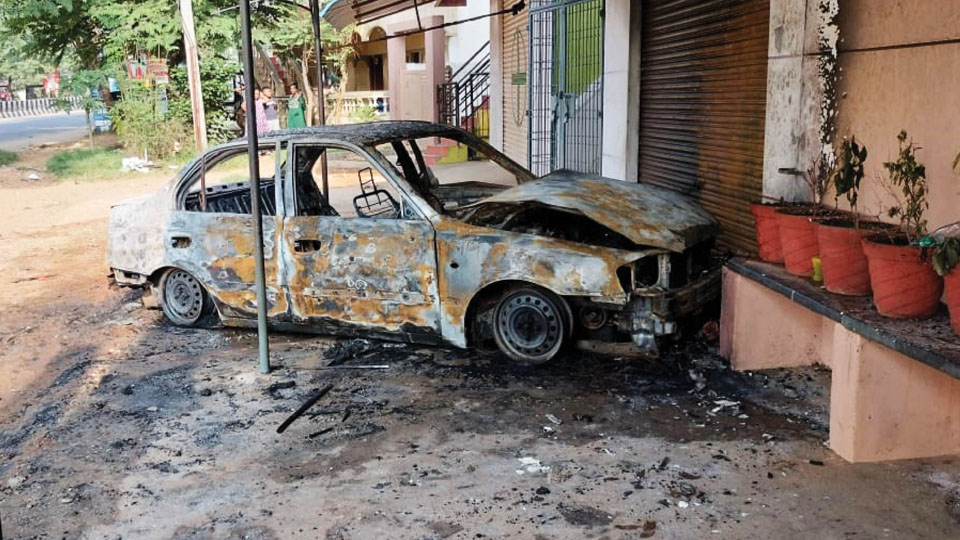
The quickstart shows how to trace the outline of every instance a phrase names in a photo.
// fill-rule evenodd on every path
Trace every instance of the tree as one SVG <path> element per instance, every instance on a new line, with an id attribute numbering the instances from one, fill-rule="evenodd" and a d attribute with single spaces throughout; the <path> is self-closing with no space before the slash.
<path id="1" fill-rule="evenodd" d="M 66 54 L 70 53 L 76 57 L 80 65 L 86 68 L 93 68 L 98 66 L 104 38 L 107 34 L 104 29 L 92 15 L 89 10 L 91 0 L 6 0 L 0 4 L 0 20 L 5 31 L 3 40 L 15 37 L 23 41 L 21 51 L 24 56 L 50 59 L 54 65 L 59 65 Z"/>
<path id="2" fill-rule="evenodd" d="M 105 85 L 107 77 L 103 71 L 92 69 L 78 70 L 66 79 L 61 85 L 61 96 L 56 103 L 69 114 L 73 107 L 73 103 L 65 98 L 78 98 L 78 104 L 85 113 L 89 144 L 93 149 L 93 133 L 92 114 L 103 106 L 103 100 L 96 96 L 99 88 Z"/>
<path id="3" fill-rule="evenodd" d="M 270 19 L 259 20 L 254 33 L 254 38 L 265 45 L 286 64 L 297 67 L 292 72 L 296 74 L 298 84 L 306 96 L 309 110 L 317 111 L 317 94 L 311 82 L 310 62 L 316 63 L 313 31 L 308 12 L 289 6 L 282 5 L 276 12 L 271 14 Z M 352 39 L 355 29 L 353 24 L 339 31 L 322 19 L 320 25 L 325 61 L 338 66 L 344 66 L 348 60 L 357 55 Z M 341 76 L 341 90 L 345 87 L 346 79 Z"/>
<path id="4" fill-rule="evenodd" d="M 52 62 L 43 60 L 25 53 L 25 41 L 18 36 L 10 34 L 7 29 L 0 25 L 0 35 L 7 36 L 0 40 L 0 81 L 9 81 L 14 88 L 22 88 L 28 85 L 40 83 L 44 75 L 52 72 L 55 68 Z"/>

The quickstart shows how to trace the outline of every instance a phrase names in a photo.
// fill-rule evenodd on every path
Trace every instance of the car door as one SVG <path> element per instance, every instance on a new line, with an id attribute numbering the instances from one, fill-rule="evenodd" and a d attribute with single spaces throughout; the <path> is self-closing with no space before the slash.
<path id="1" fill-rule="evenodd" d="M 170 263 L 195 275 L 213 296 L 224 318 L 238 320 L 255 318 L 257 313 L 254 268 L 254 219 L 250 209 L 248 154 L 241 145 L 218 150 L 205 156 L 179 187 L 176 209 L 171 213 L 166 232 L 165 244 Z M 259 158 L 261 166 L 261 204 L 263 216 L 263 239 L 268 316 L 277 317 L 287 312 L 287 301 L 279 285 L 277 237 L 279 233 L 276 198 L 275 176 L 278 169 L 276 147 L 264 147 Z"/>
<path id="2" fill-rule="evenodd" d="M 379 333 L 400 334 L 413 341 L 434 340 L 439 334 L 439 309 L 433 225 L 418 212 L 396 179 L 378 164 L 370 161 L 363 149 L 334 143 L 301 143 L 293 146 L 284 184 L 284 214 L 281 237 L 283 259 L 291 264 L 283 270 L 283 282 L 290 299 L 293 319 L 322 331 L 341 333 Z M 322 172 L 320 152 L 327 153 L 329 188 L 325 193 L 320 189 Z"/>

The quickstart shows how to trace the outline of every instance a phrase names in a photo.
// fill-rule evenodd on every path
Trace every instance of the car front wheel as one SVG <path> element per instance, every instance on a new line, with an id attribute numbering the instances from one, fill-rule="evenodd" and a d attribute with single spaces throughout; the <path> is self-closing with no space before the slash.
<path id="1" fill-rule="evenodd" d="M 196 278 L 184 270 L 174 268 L 165 272 L 159 282 L 159 298 L 162 309 L 166 317 L 175 325 L 189 327 L 198 326 L 202 318 L 209 310 L 209 301 L 203 287 Z"/>
<path id="2" fill-rule="evenodd" d="M 498 303 L 494 311 L 494 338 L 500 350 L 513 360 L 528 364 L 543 364 L 552 359 L 560 350 L 567 332 L 567 320 L 564 314 L 563 301 L 552 294 L 532 287 L 525 287 L 507 292 Z"/>

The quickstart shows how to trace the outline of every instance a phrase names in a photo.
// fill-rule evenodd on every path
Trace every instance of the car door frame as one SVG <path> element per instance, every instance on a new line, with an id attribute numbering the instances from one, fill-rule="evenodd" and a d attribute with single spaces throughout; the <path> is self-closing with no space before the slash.
<path id="1" fill-rule="evenodd" d="M 282 205 L 281 232 L 278 241 L 281 257 L 280 286 L 289 299 L 292 320 L 322 333 L 357 335 L 361 334 L 422 343 L 434 343 L 441 340 L 440 304 L 436 255 L 436 232 L 431 215 L 423 210 L 425 205 L 403 179 L 398 177 L 382 159 L 367 148 L 346 141 L 321 137 L 289 139 L 281 190 Z M 296 216 L 296 149 L 303 146 L 321 146 L 353 152 L 366 160 L 400 195 L 401 217 L 407 211 L 413 212 L 417 219 L 386 219 L 333 216 Z M 365 280 L 379 277 L 369 275 L 364 256 L 375 254 L 378 247 L 374 242 L 366 242 L 363 254 L 350 244 L 335 243 L 334 238 L 347 238 L 350 243 L 361 243 L 366 231 L 382 229 L 374 238 L 381 242 L 391 237 L 389 249 L 400 251 L 393 259 L 395 274 L 379 282 L 380 289 Z M 314 227 L 318 236 L 316 254 L 297 252 L 294 244 L 303 233 L 300 226 Z M 407 236 L 414 244 L 411 228 L 421 235 L 428 248 L 405 245 L 400 237 Z M 419 286 L 420 290 L 404 292 L 397 287 L 404 283 Z M 416 268 L 401 269 L 402 265 L 417 260 L 421 263 Z M 373 318 L 381 316 L 388 320 L 364 320 L 363 313 Z M 357 270 L 356 279 L 352 280 L 346 273 Z M 330 193 L 323 193 L 329 204 Z"/>
<path id="2" fill-rule="evenodd" d="M 187 211 L 184 207 L 187 191 L 203 172 L 210 158 L 230 154 L 212 163 L 211 168 L 248 150 L 245 142 L 232 142 L 207 150 L 182 172 L 172 191 L 171 209 L 163 238 L 168 265 L 188 271 L 202 283 L 213 300 L 225 324 L 247 326 L 256 318 L 256 295 L 252 261 L 254 235 L 253 214 Z M 268 315 L 271 319 L 280 318 L 288 311 L 288 298 L 279 283 L 279 252 L 277 240 L 280 232 L 281 176 L 281 164 L 278 158 L 275 169 L 273 194 L 276 211 L 274 216 L 264 216 L 263 223 L 263 246 Z M 282 141 L 269 139 L 260 142 L 260 150 L 271 149 L 279 159 Z"/>

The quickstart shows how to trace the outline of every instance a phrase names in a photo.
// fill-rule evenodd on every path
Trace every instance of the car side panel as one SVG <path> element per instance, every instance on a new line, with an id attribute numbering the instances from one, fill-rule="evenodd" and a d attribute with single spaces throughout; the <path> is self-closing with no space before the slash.
<path id="1" fill-rule="evenodd" d="M 426 220 L 374 219 L 306 216 L 285 218 L 282 236 L 283 282 L 290 294 L 292 321 L 306 323 L 318 330 L 336 332 L 347 329 L 370 329 L 396 334 L 438 334 L 438 300 L 433 228 Z M 293 242 L 305 239 L 315 240 L 318 244 L 314 251 L 296 252 Z"/>
<path id="2" fill-rule="evenodd" d="M 206 286 L 223 316 L 234 318 L 252 318 L 256 316 L 256 296 L 255 287 L 253 215 L 172 211 L 163 240 L 165 249 L 165 266 L 175 266 L 191 272 Z M 288 300 L 279 285 L 277 266 L 277 237 L 279 230 L 274 216 L 263 216 L 265 275 L 267 295 L 268 316 L 277 317 L 287 312 Z"/>
<path id="3" fill-rule="evenodd" d="M 165 205 L 167 194 L 165 190 L 135 200 L 119 204 L 111 208 L 108 224 L 107 249 L 107 267 L 132 273 L 150 276 L 153 271 L 164 266 L 166 262 L 166 253 L 164 239 L 169 216 Z"/>
<path id="4" fill-rule="evenodd" d="M 441 325 L 445 339 L 458 346 L 466 346 L 466 312 L 471 300 L 484 287 L 500 281 L 522 281 L 540 286 L 562 296 L 592 297 L 599 302 L 623 305 L 628 301 L 628 296 L 621 286 L 616 274 L 617 268 L 643 256 L 639 253 L 590 246 L 524 234 L 500 231 L 465 224 L 454 220 L 444 219 L 437 225 L 437 241 L 441 312 Z"/>

